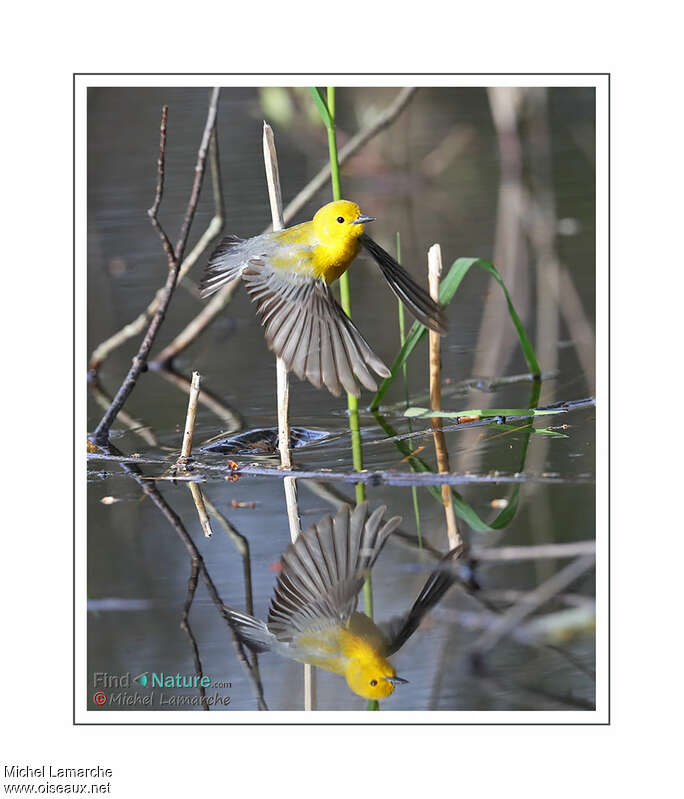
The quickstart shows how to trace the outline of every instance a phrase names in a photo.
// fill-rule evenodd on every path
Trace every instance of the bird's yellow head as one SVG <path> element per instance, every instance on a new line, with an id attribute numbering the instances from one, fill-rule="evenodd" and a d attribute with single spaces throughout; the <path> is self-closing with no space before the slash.
<path id="1" fill-rule="evenodd" d="M 392 694 L 397 683 L 406 683 L 407 680 L 397 677 L 393 665 L 379 655 L 371 658 L 355 658 L 350 661 L 345 672 L 347 682 L 352 691 L 358 695 L 367 699 L 384 699 Z"/>
<path id="2" fill-rule="evenodd" d="M 318 210 L 313 219 L 313 224 L 315 233 L 319 239 L 327 244 L 334 244 L 341 245 L 353 242 L 364 232 L 364 223 L 374 221 L 373 217 L 363 215 L 357 204 L 346 200 L 330 202 Z"/>

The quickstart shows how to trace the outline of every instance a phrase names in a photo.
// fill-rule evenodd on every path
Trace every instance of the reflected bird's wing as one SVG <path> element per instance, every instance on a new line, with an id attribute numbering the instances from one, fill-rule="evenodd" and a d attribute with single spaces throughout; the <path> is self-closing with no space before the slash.
<path id="1" fill-rule="evenodd" d="M 264 622 L 248 614 L 223 604 L 223 613 L 229 622 L 234 632 L 242 643 L 255 653 L 261 653 L 274 648 L 277 642 L 275 636 L 268 629 Z"/>
<path id="2" fill-rule="evenodd" d="M 368 505 L 364 501 L 352 511 L 348 505 L 343 505 L 335 517 L 328 516 L 310 527 L 288 546 L 281 560 L 281 572 L 278 578 L 268 618 L 268 629 L 280 642 L 292 643 L 302 636 L 324 632 L 345 625 L 356 608 L 358 592 L 391 532 L 399 525 L 401 518 L 396 516 L 383 524 L 382 518 L 386 508 L 382 505 L 368 517 Z"/>
<path id="3" fill-rule="evenodd" d="M 461 544 L 446 554 L 439 562 L 439 567 L 431 573 L 410 610 L 404 615 L 396 617 L 377 625 L 388 642 L 388 648 L 384 655 L 389 656 L 398 651 L 418 627 L 424 617 L 441 599 L 454 582 L 458 579 L 453 564 L 461 555 L 464 548 Z"/>
<path id="4" fill-rule="evenodd" d="M 301 379 L 306 379 L 319 389 L 323 384 L 337 397 L 342 389 L 357 396 L 360 392 L 357 380 L 369 390 L 375 391 L 377 386 L 369 368 L 382 377 L 388 377 L 391 372 L 373 352 L 363 337 L 333 297 L 328 284 L 305 273 L 273 268 L 265 258 L 251 258 L 241 274 L 251 298 L 256 304 L 269 348 L 284 361 L 288 371 L 292 371 Z"/>
<path id="5" fill-rule="evenodd" d="M 370 254 L 379 266 L 383 275 L 397 297 L 422 324 L 441 335 L 445 335 L 447 331 L 447 325 L 441 308 L 422 287 L 418 285 L 404 268 L 386 251 L 365 233 L 359 237 L 359 241 Z"/>

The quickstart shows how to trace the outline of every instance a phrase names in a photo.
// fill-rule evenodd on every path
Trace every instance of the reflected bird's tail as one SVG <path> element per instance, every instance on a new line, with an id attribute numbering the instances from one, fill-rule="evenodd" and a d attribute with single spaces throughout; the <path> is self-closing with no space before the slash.
<path id="1" fill-rule="evenodd" d="M 275 639 L 274 635 L 270 632 L 264 622 L 254 617 L 223 604 L 223 611 L 239 640 L 253 652 L 258 653 L 270 650 Z"/>

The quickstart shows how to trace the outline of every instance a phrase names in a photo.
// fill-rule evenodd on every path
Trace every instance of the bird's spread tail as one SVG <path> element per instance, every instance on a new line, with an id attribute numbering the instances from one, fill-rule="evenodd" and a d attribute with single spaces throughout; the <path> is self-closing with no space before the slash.
<path id="1" fill-rule="evenodd" d="M 267 651 L 271 649 L 275 638 L 269 630 L 264 622 L 250 615 L 224 605 L 223 610 L 232 628 L 240 641 L 252 651 L 256 653 Z"/>
<path id="2" fill-rule="evenodd" d="M 233 235 L 228 235 L 220 243 L 214 251 L 207 265 L 199 287 L 201 297 L 205 298 L 213 294 L 225 285 L 240 277 L 246 262 L 245 252 L 242 246 L 245 240 Z"/>
<path id="3" fill-rule="evenodd" d="M 358 239 L 378 264 L 386 280 L 398 298 L 422 324 L 441 335 L 445 335 L 447 331 L 447 325 L 441 308 L 430 296 L 427 292 L 414 281 L 408 273 L 393 257 L 368 236 L 364 233 Z"/>

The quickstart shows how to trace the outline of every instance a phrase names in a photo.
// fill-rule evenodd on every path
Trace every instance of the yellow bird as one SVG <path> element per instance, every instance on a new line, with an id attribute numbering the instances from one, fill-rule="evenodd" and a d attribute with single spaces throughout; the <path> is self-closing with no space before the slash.
<path id="1" fill-rule="evenodd" d="M 365 234 L 364 226 L 374 218 L 363 215 L 358 205 L 341 199 L 323 206 L 310 221 L 282 230 L 244 239 L 231 235 L 224 238 L 210 258 L 200 288 L 203 297 L 207 297 L 229 282 L 241 277 L 252 300 L 256 305 L 269 348 L 301 379 L 306 379 L 319 389 L 324 384 L 336 397 L 343 389 L 357 396 L 360 392 L 357 380 L 370 391 L 378 387 L 370 369 L 383 378 L 390 375 L 389 369 L 373 351 L 332 295 L 330 285 L 346 271 L 362 246 L 373 256 L 393 291 L 421 323 L 441 334 L 446 334 L 446 325 L 440 307 L 386 251 Z"/>
<path id="2" fill-rule="evenodd" d="M 457 578 L 451 564 L 462 552 L 462 545 L 449 552 L 428 579 L 412 607 L 407 613 L 380 624 L 356 611 L 357 595 L 389 536 L 399 525 L 401 518 L 396 516 L 383 524 L 384 505 L 368 516 L 368 506 L 365 501 L 353 509 L 344 504 L 335 517 L 326 516 L 317 524 L 310 527 L 288 546 L 281 560 L 281 568 L 266 623 L 234 608 L 224 606 L 234 631 L 243 643 L 254 652 L 272 651 L 299 662 L 311 664 L 344 676 L 351 691 L 367 699 L 383 699 L 393 693 L 396 684 L 408 682 L 398 676 L 388 658 L 401 647 L 417 628 L 423 617 L 441 598 Z"/>

